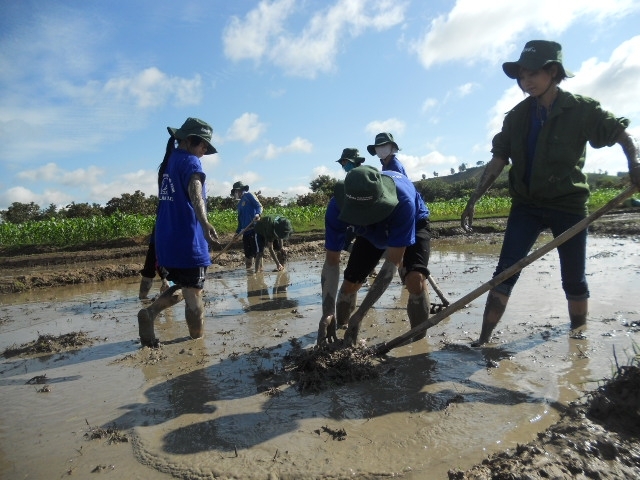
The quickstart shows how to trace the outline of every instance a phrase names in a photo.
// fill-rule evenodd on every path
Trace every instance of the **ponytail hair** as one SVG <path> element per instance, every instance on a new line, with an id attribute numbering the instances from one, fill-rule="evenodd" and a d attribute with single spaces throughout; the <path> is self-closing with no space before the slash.
<path id="1" fill-rule="evenodd" d="M 170 136 L 169 140 L 167 141 L 166 150 L 164 157 L 161 163 L 158 168 L 158 189 L 162 188 L 161 187 L 163 175 L 166 170 L 168 163 L 169 158 L 175 149 L 175 142 L 176 140 L 174 136 Z"/>

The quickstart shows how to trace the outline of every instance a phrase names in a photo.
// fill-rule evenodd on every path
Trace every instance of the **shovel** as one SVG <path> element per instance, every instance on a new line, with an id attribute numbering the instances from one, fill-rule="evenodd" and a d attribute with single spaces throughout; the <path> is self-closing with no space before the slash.
<path id="1" fill-rule="evenodd" d="M 427 279 L 429 283 L 440 299 L 442 303 L 440 304 L 431 303 L 430 309 L 430 313 L 433 314 L 438 313 L 446 308 L 450 305 L 450 301 L 448 299 L 439 287 L 431 275 L 427 275 Z"/>
<path id="2" fill-rule="evenodd" d="M 236 234 L 234 236 L 228 244 L 214 257 L 211 260 L 212 263 L 217 259 L 225 252 L 226 252 L 235 241 L 244 234 L 244 232 L 248 230 L 255 225 L 256 220 L 254 219 L 251 223 L 246 226 L 246 227 Z"/>
<path id="3" fill-rule="evenodd" d="M 453 313 L 463 308 L 470 302 L 520 271 L 550 251 L 556 248 L 574 236 L 596 220 L 635 193 L 637 189 L 636 185 L 631 185 L 599 209 L 568 229 L 548 243 L 533 252 L 476 289 L 451 304 L 444 310 L 437 313 L 426 322 L 420 324 L 403 334 L 387 342 L 372 347 L 375 355 L 384 355 L 394 348 L 407 344 L 414 336 L 425 331 Z"/>

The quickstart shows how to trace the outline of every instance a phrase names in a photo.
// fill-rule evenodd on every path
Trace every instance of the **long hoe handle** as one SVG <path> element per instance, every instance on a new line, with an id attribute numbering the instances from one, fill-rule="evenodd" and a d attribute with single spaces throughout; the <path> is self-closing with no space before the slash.
<path id="1" fill-rule="evenodd" d="M 444 310 L 430 317 L 428 321 L 420 324 L 403 334 L 389 341 L 373 347 L 376 355 L 384 355 L 392 349 L 404 344 L 417 334 L 425 331 L 431 326 L 436 324 L 453 313 L 461 309 L 470 302 L 512 276 L 544 255 L 570 239 L 600 217 L 631 196 L 637 191 L 637 187 L 632 184 L 606 204 L 546 244 L 519 261 L 490 280 L 450 305 Z"/>
<path id="2" fill-rule="evenodd" d="M 211 259 L 211 262 L 213 262 L 220 257 L 223 253 L 227 251 L 233 243 L 234 242 L 246 231 L 255 224 L 255 220 L 254 220 L 243 229 L 241 231 L 234 235 L 234 236 L 231 240 L 216 256 Z"/>

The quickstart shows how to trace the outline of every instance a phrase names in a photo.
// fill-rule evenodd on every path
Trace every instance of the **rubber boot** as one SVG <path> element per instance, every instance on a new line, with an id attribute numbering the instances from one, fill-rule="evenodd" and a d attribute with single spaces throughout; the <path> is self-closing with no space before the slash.
<path id="1" fill-rule="evenodd" d="M 203 290 L 198 288 L 183 288 L 183 293 L 185 301 L 185 317 L 191 338 L 196 339 L 204 336 L 204 316 L 205 310 L 203 300 Z"/>
<path id="2" fill-rule="evenodd" d="M 421 324 L 429 321 L 430 303 L 429 295 L 427 290 L 423 290 L 420 294 L 409 294 L 409 297 L 407 305 L 407 312 L 411 328 L 412 329 Z M 414 341 L 420 340 L 426 338 L 426 330 L 415 335 L 412 339 Z"/>
<path id="3" fill-rule="evenodd" d="M 336 305 L 336 311 L 337 325 L 340 327 L 347 325 L 350 317 L 355 310 L 357 298 L 357 293 L 350 294 L 346 294 L 339 290 Z"/>
<path id="4" fill-rule="evenodd" d="M 153 278 L 150 278 L 142 276 L 140 283 L 139 292 L 139 298 L 140 300 L 147 299 L 153 283 Z"/>
<path id="5" fill-rule="evenodd" d="M 570 320 L 570 328 L 575 329 L 585 325 L 587 321 L 588 311 L 588 299 L 582 300 L 568 300 L 568 308 Z"/>
<path id="6" fill-rule="evenodd" d="M 483 316 L 483 320 L 481 333 L 479 339 L 470 345 L 474 347 L 477 347 L 489 342 L 493 331 L 504 314 L 509 297 L 503 294 L 492 291 L 490 291 L 488 295 Z"/>
<path id="7" fill-rule="evenodd" d="M 182 300 L 182 295 L 178 286 L 174 285 L 161 295 L 147 308 L 141 309 L 138 313 L 139 335 L 142 346 L 157 347 L 160 341 L 156 338 L 154 330 L 154 320 L 161 311 L 174 305 Z"/>

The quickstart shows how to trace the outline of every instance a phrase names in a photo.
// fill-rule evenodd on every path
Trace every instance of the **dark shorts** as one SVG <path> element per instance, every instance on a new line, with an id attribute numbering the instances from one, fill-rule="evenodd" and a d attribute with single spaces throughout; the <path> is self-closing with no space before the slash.
<path id="1" fill-rule="evenodd" d="M 203 289 L 207 267 L 195 267 L 193 268 L 167 268 L 166 271 L 168 272 L 167 279 L 180 287 Z"/>
<path id="2" fill-rule="evenodd" d="M 344 274 L 344 279 L 353 283 L 365 283 L 367 278 L 378 264 L 385 250 L 377 248 L 366 239 L 358 236 L 355 240 Z M 429 275 L 428 265 L 430 253 L 430 241 L 431 237 L 430 228 L 428 220 L 423 220 L 416 225 L 416 242 L 412 245 L 406 248 L 403 258 L 403 265 L 407 272 L 416 271 L 421 272 L 425 277 Z"/>
<path id="3" fill-rule="evenodd" d="M 585 216 L 544 208 L 522 205 L 512 207 L 509 215 L 499 261 L 494 276 L 507 269 L 529 254 L 540 234 L 546 229 L 550 229 L 554 237 L 556 237 L 582 220 Z M 585 273 L 586 259 L 587 229 L 580 232 L 557 248 L 559 258 L 563 290 L 567 299 L 572 300 L 583 300 L 589 298 L 589 291 Z M 517 273 L 493 288 L 500 293 L 509 296 L 521 273 Z"/>

